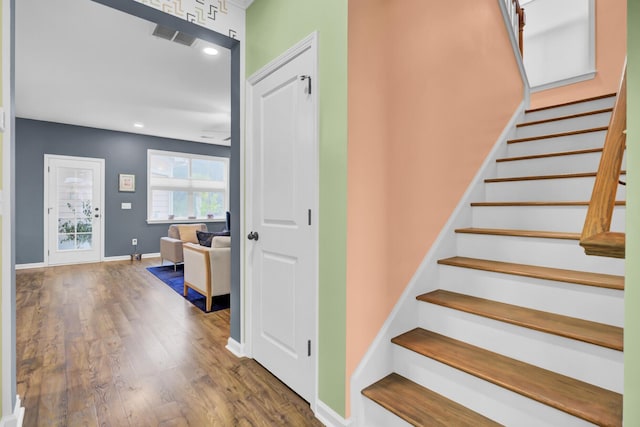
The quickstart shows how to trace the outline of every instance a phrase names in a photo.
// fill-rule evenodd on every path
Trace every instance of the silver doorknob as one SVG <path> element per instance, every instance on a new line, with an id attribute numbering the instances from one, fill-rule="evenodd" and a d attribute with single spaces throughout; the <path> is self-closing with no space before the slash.
<path id="1" fill-rule="evenodd" d="M 258 241 L 259 237 L 259 234 L 256 232 L 251 231 L 248 235 L 248 239 Z"/>

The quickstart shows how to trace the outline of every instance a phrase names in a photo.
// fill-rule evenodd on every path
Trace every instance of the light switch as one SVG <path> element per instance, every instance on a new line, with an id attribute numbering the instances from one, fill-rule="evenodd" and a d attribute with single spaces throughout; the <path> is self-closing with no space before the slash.
<path id="1" fill-rule="evenodd" d="M 121 203 L 121 209 L 126 210 L 128 210 L 132 209 L 132 204 L 130 203 L 123 203 L 125 202 Z"/>

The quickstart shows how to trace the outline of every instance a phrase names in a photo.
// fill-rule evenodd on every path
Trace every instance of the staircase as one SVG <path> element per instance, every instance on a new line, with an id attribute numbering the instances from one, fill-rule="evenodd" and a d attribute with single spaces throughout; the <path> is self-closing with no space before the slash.
<path id="1" fill-rule="evenodd" d="M 484 199 L 471 203 L 471 227 L 455 229 L 455 256 L 437 260 L 437 289 L 417 296 L 415 324 L 391 340 L 389 361 L 393 371 L 364 389 L 366 426 L 483 426 L 487 425 L 540 426 L 622 425 L 624 260 L 585 255 L 579 241 L 615 96 L 609 95 L 527 112 L 507 142 L 506 155 L 495 160 L 495 177 L 484 181 Z M 612 231 L 624 231 L 625 191 L 620 185 L 612 222 Z"/>

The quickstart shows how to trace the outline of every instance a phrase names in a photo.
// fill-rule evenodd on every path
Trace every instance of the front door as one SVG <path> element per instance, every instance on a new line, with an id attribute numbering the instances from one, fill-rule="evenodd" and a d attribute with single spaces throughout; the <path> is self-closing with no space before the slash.
<path id="1" fill-rule="evenodd" d="M 47 187 L 45 194 L 46 236 L 45 248 L 47 252 L 45 257 L 50 265 L 95 262 L 101 261 L 102 253 L 102 208 L 104 159 L 98 159 L 46 155 L 45 160 L 45 172 Z"/>
<path id="2" fill-rule="evenodd" d="M 316 170 L 317 166 L 315 127 L 315 51 L 309 47 L 284 64 L 275 68 L 250 87 L 250 151 L 248 155 L 250 163 L 250 202 L 248 215 L 250 230 L 248 246 L 251 287 L 251 351 L 254 358 L 301 396 L 311 402 L 315 392 L 317 276 L 316 270 L 317 242 L 316 230 L 317 214 L 314 210 L 317 198 Z"/>

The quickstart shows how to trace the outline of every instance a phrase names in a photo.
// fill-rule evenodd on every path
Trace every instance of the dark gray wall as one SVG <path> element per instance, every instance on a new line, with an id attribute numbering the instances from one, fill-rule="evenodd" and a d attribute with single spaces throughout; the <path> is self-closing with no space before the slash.
<path id="1" fill-rule="evenodd" d="M 44 154 L 99 158 L 105 159 L 105 205 L 103 209 L 105 224 L 105 256 L 122 256 L 132 253 L 131 238 L 138 238 L 138 253 L 159 253 L 159 239 L 167 234 L 168 224 L 146 224 L 147 198 L 147 149 L 175 151 L 224 157 L 230 157 L 230 147 L 190 142 L 121 132 L 17 118 L 15 131 L 16 141 L 16 192 L 16 264 L 44 262 Z M 118 177 L 120 173 L 136 174 L 136 191 L 132 193 L 118 192 Z M 213 231 L 223 229 L 224 223 L 209 222 L 207 227 Z M 132 210 L 121 210 L 121 202 L 132 203 Z"/>

